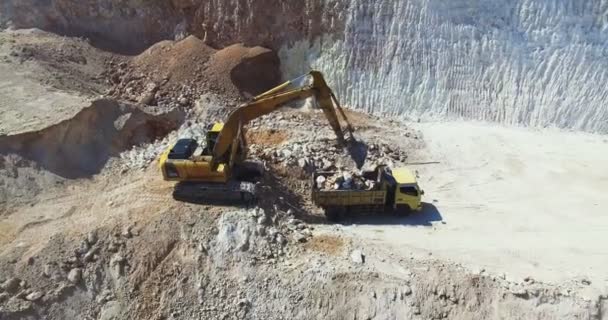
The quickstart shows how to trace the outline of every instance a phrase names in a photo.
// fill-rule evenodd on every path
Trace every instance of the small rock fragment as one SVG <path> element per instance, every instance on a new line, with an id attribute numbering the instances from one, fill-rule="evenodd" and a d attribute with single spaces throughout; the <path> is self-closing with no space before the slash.
<path id="1" fill-rule="evenodd" d="M 407 285 L 406 284 L 403 288 L 403 295 L 407 296 L 411 295 L 412 291 L 411 287 Z"/>
<path id="2" fill-rule="evenodd" d="M 519 297 L 524 298 L 528 296 L 528 290 L 519 286 L 517 286 L 511 289 L 511 293 L 515 296 Z"/>
<path id="3" fill-rule="evenodd" d="M 269 236 L 273 239 L 275 239 L 275 237 L 278 233 L 279 232 L 277 228 L 273 227 L 269 228 L 267 233 L 268 233 Z"/>
<path id="4" fill-rule="evenodd" d="M 82 278 L 82 270 L 79 268 L 75 268 L 71 270 L 70 271 L 67 277 L 70 282 L 74 284 L 76 284 L 80 282 Z"/>
<path id="5" fill-rule="evenodd" d="M 238 302 L 238 306 L 242 308 L 248 307 L 250 303 L 247 299 L 240 299 Z"/>
<path id="6" fill-rule="evenodd" d="M 298 242 L 306 242 L 307 238 L 305 235 L 299 232 L 296 232 L 294 235 L 294 239 Z"/>
<path id="7" fill-rule="evenodd" d="M 298 223 L 299 224 L 303 222 L 297 219 L 293 218 L 291 219 L 289 219 L 287 223 L 290 226 L 295 227 L 293 228 L 297 227 Z"/>
<path id="8" fill-rule="evenodd" d="M 439 297 L 446 297 L 447 292 L 445 288 L 443 287 L 441 287 L 438 291 L 437 293 Z"/>
<path id="9" fill-rule="evenodd" d="M 260 225 L 256 227 L 256 233 L 261 236 L 264 236 L 266 233 L 266 228 L 262 225 Z"/>
<path id="10" fill-rule="evenodd" d="M 95 256 L 99 250 L 99 248 L 98 247 L 94 247 L 86 253 L 83 258 L 85 262 L 89 262 L 94 260 L 95 258 Z"/>
<path id="11" fill-rule="evenodd" d="M 535 282 L 535 280 L 531 277 L 529 276 L 524 278 L 524 282 L 528 284 L 534 284 Z"/>
<path id="12" fill-rule="evenodd" d="M 352 173 L 346 171 L 342 173 L 343 180 L 344 178 L 342 185 L 341 185 L 343 189 L 352 189 L 353 177 Z"/>
<path id="13" fill-rule="evenodd" d="M 265 215 L 261 215 L 263 216 L 258 217 L 257 222 L 259 225 L 263 225 L 266 224 L 268 219 L 267 218 Z"/>
<path id="14" fill-rule="evenodd" d="M 276 236 L 276 242 L 280 244 L 280 245 L 284 245 L 287 244 L 287 240 L 282 234 L 278 233 Z"/>
<path id="15" fill-rule="evenodd" d="M 181 95 L 178 99 L 178 103 L 182 106 L 186 106 L 188 103 L 188 99 L 186 97 L 182 96 Z"/>
<path id="16" fill-rule="evenodd" d="M 51 276 L 53 272 L 53 265 L 49 264 L 44 265 L 43 274 L 46 277 L 51 277 Z"/>
<path id="17" fill-rule="evenodd" d="M 363 264 L 365 261 L 365 256 L 362 251 L 357 249 L 352 251 L 350 256 L 352 261 L 357 264 Z"/>
<path id="18" fill-rule="evenodd" d="M 307 167 L 309 162 L 308 163 L 308 159 L 304 158 L 300 158 L 298 161 L 298 166 L 303 169 Z"/>
<path id="19" fill-rule="evenodd" d="M 44 294 L 40 292 L 36 291 L 35 291 L 26 296 L 26 300 L 31 301 L 36 301 L 40 299 Z"/>
<path id="20" fill-rule="evenodd" d="M 323 176 L 321 175 L 316 178 L 317 186 L 319 189 L 323 189 L 325 181 L 326 181 L 326 178 Z"/>
<path id="21" fill-rule="evenodd" d="M 92 245 L 96 243 L 98 239 L 96 231 L 92 231 L 87 234 L 87 242 L 90 244 L 88 245 Z"/>
<path id="22" fill-rule="evenodd" d="M 131 229 L 133 228 L 130 226 L 128 226 L 124 228 L 122 232 L 122 236 L 126 238 L 131 238 L 132 236 Z"/>
<path id="23" fill-rule="evenodd" d="M 7 279 L 2 285 L 1 288 L 5 291 L 9 293 L 13 293 L 13 294 L 17 292 L 19 288 L 21 281 L 20 279 L 12 277 L 12 278 Z"/>
<path id="24" fill-rule="evenodd" d="M 420 307 L 418 306 L 414 306 L 412 309 L 413 314 L 416 315 L 420 315 L 421 313 Z"/>
<path id="25" fill-rule="evenodd" d="M 56 297 L 59 297 L 63 295 L 69 290 L 74 288 L 74 286 L 70 284 L 64 283 L 60 283 L 59 285 L 51 294 Z"/>
<path id="26" fill-rule="evenodd" d="M 250 239 L 246 238 L 237 246 L 237 249 L 241 251 L 248 251 L 249 249 L 249 240 Z"/>

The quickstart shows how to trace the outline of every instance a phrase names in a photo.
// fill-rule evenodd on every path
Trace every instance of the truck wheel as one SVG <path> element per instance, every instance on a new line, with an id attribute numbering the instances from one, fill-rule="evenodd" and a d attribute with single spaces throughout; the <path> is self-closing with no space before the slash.
<path id="1" fill-rule="evenodd" d="M 411 209 L 409 205 L 405 204 L 399 204 L 401 205 L 396 205 L 396 207 L 395 211 L 398 216 L 407 216 L 411 213 Z"/>
<path id="2" fill-rule="evenodd" d="M 333 222 L 337 222 L 341 219 L 340 218 L 339 210 L 336 209 L 338 208 L 328 207 L 324 209 L 327 220 Z"/>

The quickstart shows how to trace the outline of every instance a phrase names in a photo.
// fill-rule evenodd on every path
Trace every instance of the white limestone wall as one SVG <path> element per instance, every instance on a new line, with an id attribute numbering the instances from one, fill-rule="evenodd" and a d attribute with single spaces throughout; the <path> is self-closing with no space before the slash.
<path id="1" fill-rule="evenodd" d="M 594 132 L 608 133 L 608 0 L 342 0 L 347 2 L 345 34 L 331 35 L 284 45 L 280 50 L 285 78 L 306 72 L 310 67 L 323 71 L 344 105 L 368 111 L 413 118 L 456 119 L 471 119 L 537 127 L 554 126 Z"/>

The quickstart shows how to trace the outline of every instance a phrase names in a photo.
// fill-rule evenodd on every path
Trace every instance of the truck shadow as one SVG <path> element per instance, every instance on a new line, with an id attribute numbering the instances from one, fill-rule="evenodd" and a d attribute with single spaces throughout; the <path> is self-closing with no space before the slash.
<path id="1" fill-rule="evenodd" d="M 398 216 L 393 213 L 385 213 L 377 214 L 379 213 L 359 214 L 345 218 L 340 223 L 344 225 L 392 225 L 415 226 L 432 226 L 432 222 L 439 222 L 443 221 L 443 218 L 436 206 L 430 203 L 423 202 L 423 209 L 419 212 L 413 212 L 406 216 Z"/>

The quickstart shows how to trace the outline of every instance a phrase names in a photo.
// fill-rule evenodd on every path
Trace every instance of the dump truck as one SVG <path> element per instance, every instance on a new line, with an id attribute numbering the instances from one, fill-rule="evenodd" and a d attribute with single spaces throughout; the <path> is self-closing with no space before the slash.
<path id="1" fill-rule="evenodd" d="M 422 210 L 421 196 L 425 193 L 418 184 L 415 175 L 406 167 L 392 169 L 386 166 L 378 166 L 375 170 L 362 173 L 363 178 L 374 182 L 371 189 L 343 189 L 338 186 L 334 188 L 321 188 L 317 183 L 319 176 L 330 177 L 340 173 L 319 171 L 312 174 L 312 202 L 323 209 L 328 220 L 337 221 L 350 214 L 357 213 L 368 213 L 391 212 L 401 215 L 406 215 L 414 211 Z"/>

